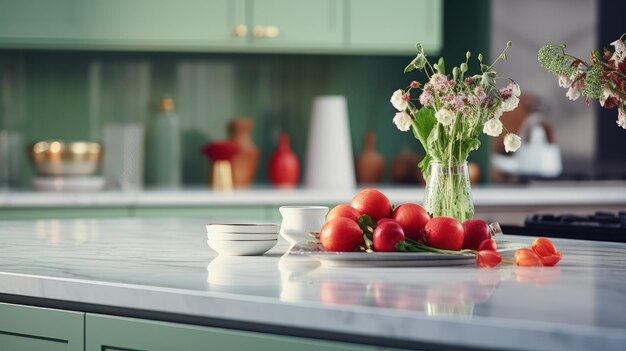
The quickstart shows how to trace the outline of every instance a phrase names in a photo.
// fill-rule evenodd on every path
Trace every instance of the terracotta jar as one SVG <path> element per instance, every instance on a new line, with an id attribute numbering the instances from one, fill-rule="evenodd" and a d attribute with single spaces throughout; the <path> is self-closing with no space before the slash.
<path id="1" fill-rule="evenodd" d="M 297 184 L 300 171 L 299 161 L 295 153 L 291 150 L 289 142 L 289 135 L 283 134 L 279 136 L 277 149 L 272 155 L 269 162 L 269 180 L 275 187 L 288 188 L 293 188 Z"/>
<path id="2" fill-rule="evenodd" d="M 357 182 L 360 184 L 376 184 L 382 181 L 384 169 L 384 160 L 380 153 L 376 151 L 375 147 L 376 139 L 375 133 L 371 132 L 365 132 L 364 139 L 364 144 L 363 151 L 356 157 L 356 172 Z"/>
<path id="3" fill-rule="evenodd" d="M 254 180 L 258 167 L 260 152 L 258 148 L 254 143 L 252 139 L 253 121 L 248 118 L 237 118 L 231 120 L 228 125 L 228 130 L 229 140 L 237 144 L 238 148 L 238 152 L 233 157 L 231 161 L 232 165 L 233 179 L 233 183 L 235 188 L 249 187 Z"/>

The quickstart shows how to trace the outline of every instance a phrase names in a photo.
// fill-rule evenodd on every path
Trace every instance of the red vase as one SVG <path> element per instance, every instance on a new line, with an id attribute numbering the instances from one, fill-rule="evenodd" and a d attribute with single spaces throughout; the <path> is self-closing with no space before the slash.
<path id="1" fill-rule="evenodd" d="M 269 162 L 269 180 L 275 187 L 288 188 L 292 188 L 297 184 L 300 171 L 299 161 L 295 153 L 291 150 L 289 142 L 289 136 L 283 133 L 279 138 L 278 148 L 272 155 Z"/>

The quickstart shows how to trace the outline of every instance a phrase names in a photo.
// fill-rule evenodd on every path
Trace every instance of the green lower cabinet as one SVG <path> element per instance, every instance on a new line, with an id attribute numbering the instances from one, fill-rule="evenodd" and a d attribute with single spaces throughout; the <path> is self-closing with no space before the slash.
<path id="1" fill-rule="evenodd" d="M 84 313 L 58 310 L 0 303 L 0 351 L 84 351 Z"/>
<path id="2" fill-rule="evenodd" d="M 91 314 L 86 314 L 86 351 L 140 350 L 151 351 L 162 351 L 181 350 L 192 351 L 223 350 L 234 351 L 243 350 L 266 351 L 294 350 L 301 351 L 313 351 L 326 350 L 335 351 L 358 350 L 378 350 L 377 347 L 344 343 L 274 335 L 207 327 L 135 319 Z"/>

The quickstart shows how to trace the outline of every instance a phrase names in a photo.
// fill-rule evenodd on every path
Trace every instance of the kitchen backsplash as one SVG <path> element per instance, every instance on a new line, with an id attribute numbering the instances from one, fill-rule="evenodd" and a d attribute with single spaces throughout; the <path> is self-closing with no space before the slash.
<path id="1" fill-rule="evenodd" d="M 267 161 L 276 144 L 279 133 L 286 132 L 291 136 L 293 149 L 303 162 L 312 99 L 317 95 L 338 94 L 347 96 L 353 149 L 355 154 L 361 152 L 364 132 L 374 130 L 378 137 L 377 149 L 384 155 L 387 171 L 394 156 L 406 148 L 422 152 L 410 133 L 400 133 L 391 122 L 394 111 L 388 100 L 393 91 L 408 84 L 415 76 L 403 75 L 402 70 L 411 57 L 377 56 L 218 54 L 44 51 L 0 50 L 0 129 L 21 132 L 25 144 L 44 139 L 87 140 L 102 141 L 103 126 L 108 123 L 136 121 L 144 123 L 155 116 L 158 99 L 167 96 L 174 98 L 183 136 L 183 182 L 188 185 L 207 184 L 209 163 L 198 151 L 208 141 L 226 138 L 226 122 L 233 117 L 248 116 L 254 120 L 253 140 L 261 150 L 260 166 L 255 182 L 267 183 Z M 461 39 L 453 26 L 446 26 L 444 32 L 445 46 L 442 55 L 453 57 L 456 62 L 467 50 L 489 52 L 488 21 L 482 26 L 473 25 Z M 20 186 L 28 186 L 34 173 L 24 146 L 20 180 Z M 484 147 L 472 157 L 482 163 L 483 174 L 487 174 L 489 147 Z M 459 2 L 458 6 L 465 7 L 488 19 L 488 4 L 469 6 Z M 456 28 L 466 28 L 457 19 Z M 450 9 L 446 7 L 446 17 L 450 15 Z"/>

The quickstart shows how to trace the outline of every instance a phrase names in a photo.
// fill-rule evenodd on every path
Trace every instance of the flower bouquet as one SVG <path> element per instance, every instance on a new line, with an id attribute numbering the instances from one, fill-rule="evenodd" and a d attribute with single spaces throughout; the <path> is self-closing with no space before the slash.
<path id="1" fill-rule="evenodd" d="M 414 136 L 421 144 L 427 153 L 419 165 L 427 181 L 424 206 L 431 215 L 451 217 L 461 221 L 473 218 L 473 205 L 467 168 L 467 159 L 470 152 L 478 149 L 480 145 L 479 136 L 481 132 L 493 137 L 500 136 L 505 130 L 504 143 L 506 152 L 514 152 L 521 146 L 521 138 L 517 135 L 507 132 L 500 120 L 503 113 L 514 110 L 519 102 L 520 86 L 511 79 L 499 77 L 494 68 L 495 63 L 506 60 L 506 51 L 512 45 L 509 41 L 505 48 L 491 65 L 484 63 L 482 53 L 477 56 L 481 74 L 467 76 L 471 52 L 466 52 L 466 60 L 457 67 L 452 68 L 451 75 L 447 75 L 444 59 L 440 58 L 435 64 L 430 63 L 421 44 L 417 44 L 417 55 L 405 69 L 405 73 L 416 70 L 424 72 L 428 80 L 424 85 L 417 81 L 412 81 L 406 88 L 396 90 L 389 101 L 398 111 L 393 118 L 393 123 L 402 131 L 412 130 Z M 500 89 L 496 82 L 502 78 L 510 82 Z"/>
<path id="2" fill-rule="evenodd" d="M 603 54 L 597 51 L 591 53 L 590 61 L 586 62 L 565 52 L 566 47 L 564 44 L 558 45 L 545 45 L 540 49 L 538 57 L 540 64 L 550 72 L 558 77 L 559 86 L 567 89 L 566 96 L 571 100 L 577 100 L 582 94 L 588 104 L 590 99 L 597 99 L 602 107 L 609 109 L 618 108 L 618 114 L 617 123 L 619 127 L 626 129 L 626 46 L 623 40 L 626 33 L 610 44 L 614 47 L 614 53 L 605 48 Z"/>

